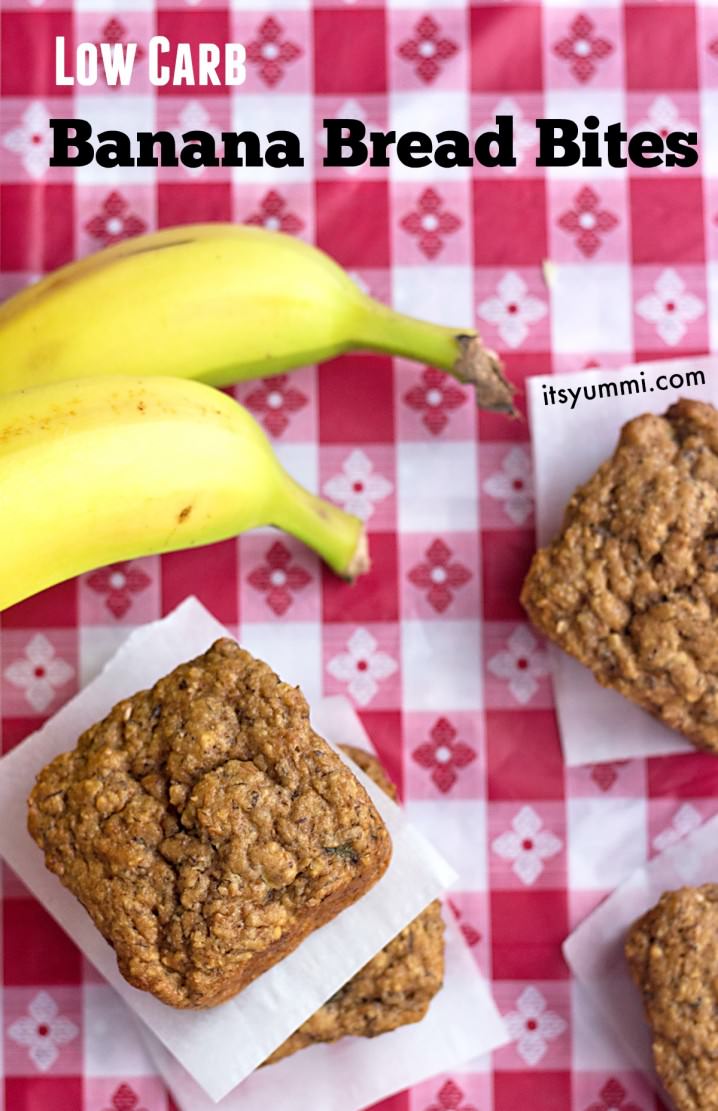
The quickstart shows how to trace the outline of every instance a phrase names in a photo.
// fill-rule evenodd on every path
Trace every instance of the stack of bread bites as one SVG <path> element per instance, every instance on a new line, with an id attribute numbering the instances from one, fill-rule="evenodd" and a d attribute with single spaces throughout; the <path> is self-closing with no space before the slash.
<path id="1" fill-rule="evenodd" d="M 281 681 L 268 666 L 225 637 L 202 656 L 179 666 L 151 688 L 123 701 L 40 772 L 29 799 L 29 830 L 45 855 L 46 864 L 77 897 L 116 953 L 119 969 L 130 984 L 177 1008 L 208 1008 L 228 1000 L 296 948 L 304 938 L 366 894 L 388 868 L 392 850 L 389 832 L 375 806 L 350 768 L 310 726 L 308 705 L 301 691 Z M 423 1018 L 443 979 L 443 925 L 439 903 L 431 904 L 271 1055 L 266 1065 L 316 1042 L 331 1042 L 345 1035 L 374 1036 Z M 396 793 L 375 756 L 349 747 L 345 752 L 392 798 Z"/>

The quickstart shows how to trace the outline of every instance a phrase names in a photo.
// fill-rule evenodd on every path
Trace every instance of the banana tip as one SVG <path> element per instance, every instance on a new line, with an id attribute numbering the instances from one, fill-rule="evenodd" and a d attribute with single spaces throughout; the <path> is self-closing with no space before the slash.
<path id="1" fill-rule="evenodd" d="M 367 573 L 371 567 L 367 535 L 363 526 L 359 535 L 354 553 L 345 573 L 345 577 L 351 582 L 361 575 Z"/>
<path id="2" fill-rule="evenodd" d="M 515 387 L 505 376 L 503 364 L 497 353 L 484 345 L 479 334 L 460 334 L 456 337 L 460 352 L 453 368 L 454 375 L 461 383 L 473 385 L 475 389 L 477 404 L 481 408 L 506 414 L 513 418 L 521 418 L 513 402 Z"/>

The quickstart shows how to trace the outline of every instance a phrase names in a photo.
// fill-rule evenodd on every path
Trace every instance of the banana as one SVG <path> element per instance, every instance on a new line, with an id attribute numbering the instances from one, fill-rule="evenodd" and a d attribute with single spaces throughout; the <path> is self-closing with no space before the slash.
<path id="1" fill-rule="evenodd" d="M 0 306 L 0 393 L 96 374 L 163 375 L 197 379 L 216 386 L 278 373 L 335 356 L 350 349 L 380 350 L 443 368 L 462 382 L 474 384 L 480 406 L 513 414 L 512 389 L 495 354 L 484 347 L 477 333 L 432 324 L 395 312 L 365 295 L 345 272 L 323 252 L 288 235 L 258 228 L 217 223 L 178 227 L 125 241 L 61 268 Z"/>
<path id="2" fill-rule="evenodd" d="M 171 378 L 101 377 L 57 383 L 5 396 L 0 411 L 0 610 L 58 582 L 106 563 L 210 543 L 259 526 L 274 525 L 296 536 L 316 550 L 336 572 L 350 578 L 369 568 L 363 523 L 303 489 L 282 469 L 264 433 L 250 414 L 230 397 L 201 383 Z"/>

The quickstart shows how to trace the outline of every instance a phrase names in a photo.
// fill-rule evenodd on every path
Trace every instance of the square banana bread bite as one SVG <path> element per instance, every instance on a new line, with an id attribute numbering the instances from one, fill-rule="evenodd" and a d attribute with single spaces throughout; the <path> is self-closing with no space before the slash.
<path id="1" fill-rule="evenodd" d="M 616 451 L 569 500 L 560 534 L 549 546 L 536 552 L 522 591 L 522 602 L 536 627 L 591 670 L 598 681 L 624 695 L 703 748 L 718 751 L 718 443 L 718 412 L 709 404 L 682 399 L 662 416 L 647 414 L 630 421 L 622 429 Z"/>
<path id="2" fill-rule="evenodd" d="M 203 1008 L 225 1001 L 298 946 L 302 939 L 365 894 L 387 869 L 391 854 L 390 835 L 369 797 L 346 765 L 310 727 L 308 708 L 302 692 L 279 680 L 269 667 L 228 639 L 219 640 L 203 655 L 178 667 L 151 688 L 117 704 L 105 719 L 84 732 L 73 750 L 59 756 L 40 772 L 29 799 L 28 830 L 44 852 L 46 864 L 77 897 L 116 952 L 119 969 L 130 984 L 177 1008 Z"/>
<path id="3" fill-rule="evenodd" d="M 374 1037 L 423 1019 L 433 998 L 442 987 L 444 972 L 444 927 L 440 902 L 436 900 L 411 922 L 272 1054 L 263 1064 L 274 1063 L 310 1045 L 335 1041 L 346 1036 Z M 392 798 L 396 800 L 396 789 L 377 758 L 372 754 L 352 746 L 341 746 L 344 752 Z"/>
<path id="4" fill-rule="evenodd" d="M 685 888 L 664 893 L 657 904 L 634 924 L 628 934 L 625 947 L 626 955 L 633 978 L 642 993 L 647 1019 L 652 1031 L 653 1054 L 657 1072 L 678 1111 L 714 1111 L 718 1106 L 718 924 L 718 885 L 708 884 L 697 888 Z"/>

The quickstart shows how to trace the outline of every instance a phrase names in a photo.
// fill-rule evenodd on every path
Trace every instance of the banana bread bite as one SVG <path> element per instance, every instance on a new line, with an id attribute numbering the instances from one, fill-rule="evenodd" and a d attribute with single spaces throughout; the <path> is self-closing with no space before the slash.
<path id="1" fill-rule="evenodd" d="M 45 863 L 77 897 L 116 952 L 120 973 L 134 986 L 177 1008 L 203 1008 L 225 1001 L 298 946 L 303 938 L 361 897 L 384 873 L 391 857 L 390 835 L 370 799 L 346 765 L 310 727 L 308 708 L 302 692 L 279 680 L 269 667 L 228 639 L 219 640 L 203 655 L 176 668 L 153 687 L 117 704 L 105 719 L 84 732 L 73 751 L 61 754 L 40 772 L 29 799 L 28 829 L 45 854 Z"/>
<path id="2" fill-rule="evenodd" d="M 678 1111 L 714 1111 L 718 1106 L 718 927 L 718 885 L 709 884 L 695 888 L 685 888 L 664 893 L 657 904 L 633 925 L 627 937 L 625 951 L 633 978 L 642 993 L 647 1019 L 652 1031 L 653 1053 L 657 1072 Z"/>
<path id="3" fill-rule="evenodd" d="M 718 412 L 709 404 L 682 399 L 662 416 L 646 414 L 623 426 L 616 451 L 569 500 L 560 536 L 536 554 L 522 590 L 522 602 L 535 626 L 591 670 L 598 682 L 623 694 L 704 749 L 718 750 Z"/>

